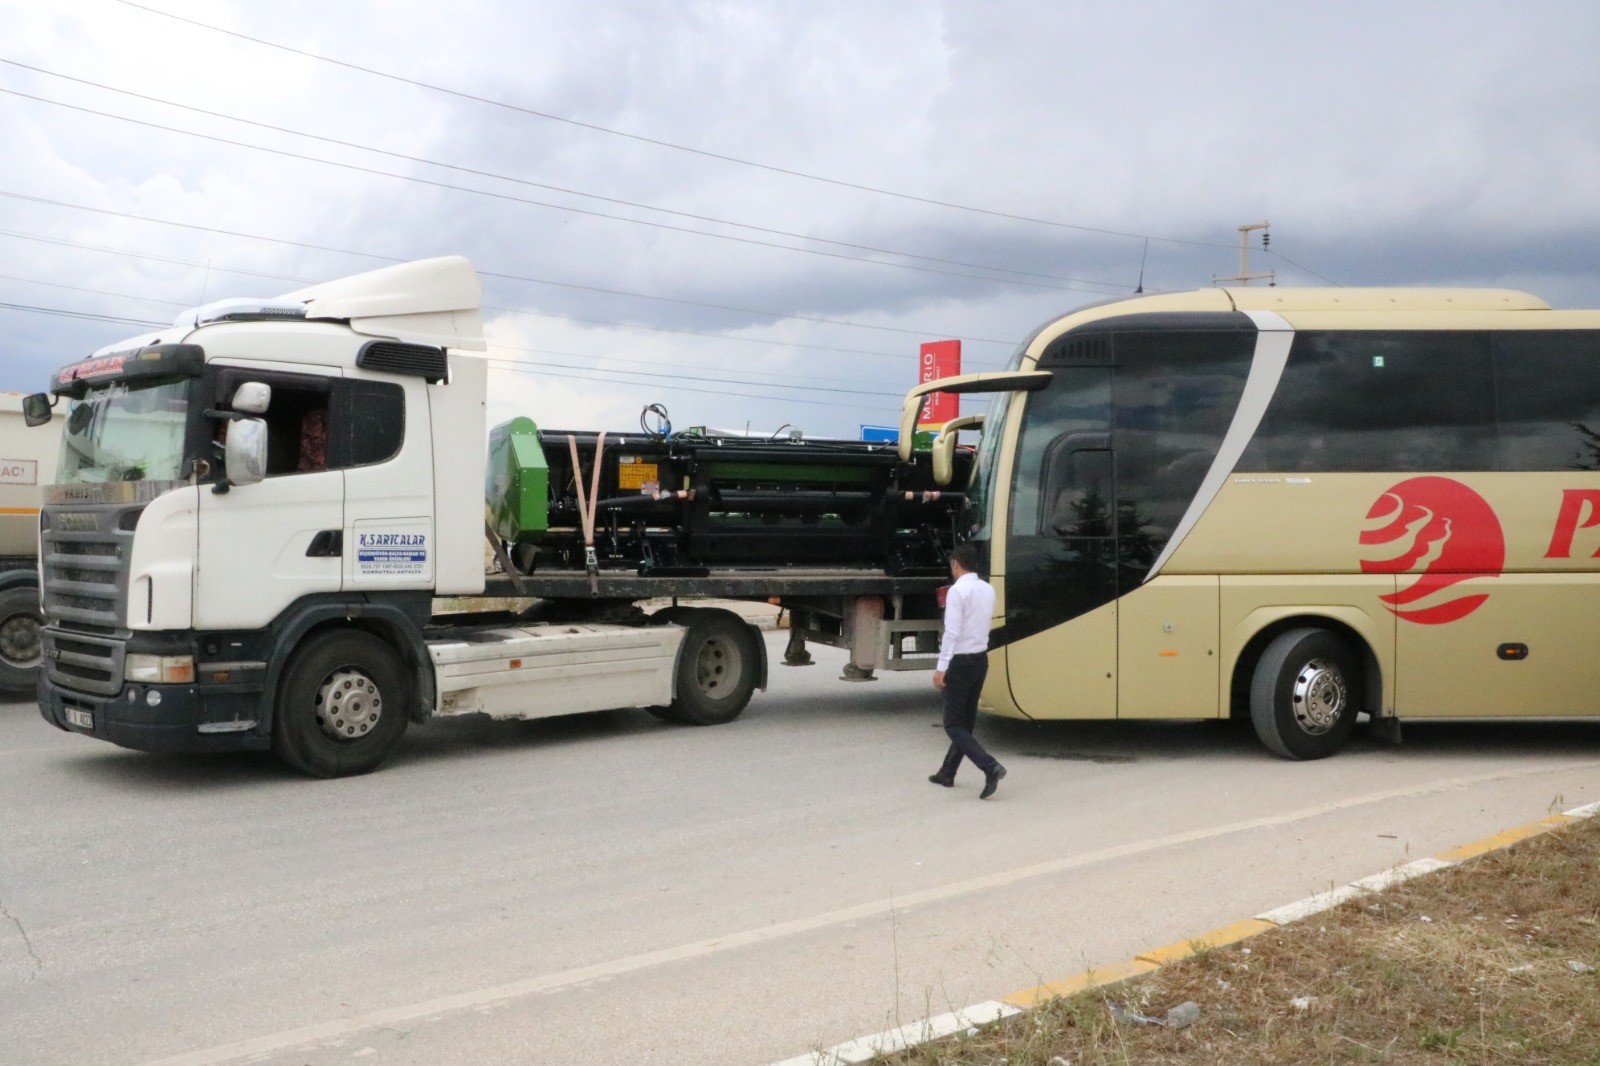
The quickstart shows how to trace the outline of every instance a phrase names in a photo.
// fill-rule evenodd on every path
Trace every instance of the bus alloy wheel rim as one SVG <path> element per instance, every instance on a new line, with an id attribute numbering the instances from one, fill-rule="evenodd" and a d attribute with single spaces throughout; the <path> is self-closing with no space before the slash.
<path id="1" fill-rule="evenodd" d="M 380 722 L 382 714 L 382 699 L 380 690 L 373 680 L 360 670 L 345 668 L 332 673 L 322 682 L 315 699 L 314 709 L 319 726 L 325 735 L 340 741 L 354 741 L 366 735 Z"/>
<path id="2" fill-rule="evenodd" d="M 1313 659 L 1306 663 L 1297 674 L 1292 692 L 1292 702 L 1296 723 L 1308 735 L 1321 735 L 1332 729 L 1339 719 L 1346 705 L 1347 693 L 1343 675 L 1336 666 L 1322 659 Z"/>
<path id="3" fill-rule="evenodd" d="M 26 667 L 36 664 L 40 657 L 39 623 L 36 619 L 23 615 L 15 615 L 0 623 L 0 658 L 9 664 Z"/>

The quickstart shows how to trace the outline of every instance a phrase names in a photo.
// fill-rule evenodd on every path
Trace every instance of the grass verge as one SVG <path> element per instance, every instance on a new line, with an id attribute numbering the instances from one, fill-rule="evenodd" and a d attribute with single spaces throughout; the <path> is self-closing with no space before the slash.
<path id="1" fill-rule="evenodd" d="M 995 1026 L 877 1060 L 894 1066 L 1153 1064 L 1157 1066 L 1311 1063 L 1391 1063 L 1600 1064 L 1600 975 L 1588 967 L 1600 967 L 1600 817 L 1594 817 L 1371 895 L 1226 948 L 1209 949 L 1129 983 L 1056 1000 Z M 1186 1000 L 1200 1005 L 1199 1020 L 1181 1030 L 1116 1021 L 1110 1005 L 1156 1017 Z"/>

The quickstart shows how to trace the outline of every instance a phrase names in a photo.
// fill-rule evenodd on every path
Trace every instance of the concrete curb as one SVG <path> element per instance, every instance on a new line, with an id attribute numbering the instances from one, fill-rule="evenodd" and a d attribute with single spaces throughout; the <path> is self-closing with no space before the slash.
<path id="1" fill-rule="evenodd" d="M 773 1066 L 838 1066 L 869 1062 L 874 1058 L 1010 1017 L 1055 999 L 1098 988 L 1112 987 L 1209 949 L 1231 945 L 1325 911 L 1348 900 L 1389 888 L 1412 878 L 1441 870 L 1577 821 L 1600 815 L 1599 801 L 1517 827 L 1427 858 L 1417 860 L 1175 943 L 1144 952 L 1125 962 L 1108 965 L 894 1029 L 788 1059 Z"/>

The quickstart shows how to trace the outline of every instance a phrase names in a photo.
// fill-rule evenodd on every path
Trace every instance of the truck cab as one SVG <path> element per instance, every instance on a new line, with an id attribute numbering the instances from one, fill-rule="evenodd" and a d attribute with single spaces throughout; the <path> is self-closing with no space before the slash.
<path id="1" fill-rule="evenodd" d="M 45 491 L 42 519 L 44 612 L 42 714 L 55 724 L 144 750 L 262 749 L 272 744 L 272 698 L 295 647 L 330 623 L 384 644 L 408 698 L 394 701 L 388 717 L 417 715 L 437 698 L 423 632 L 434 597 L 483 592 L 481 474 L 485 451 L 485 363 L 458 350 L 482 349 L 477 275 L 467 260 L 451 257 L 395 267 L 264 301 L 227 301 L 184 313 L 172 328 L 109 347 L 58 372 L 50 391 L 65 411 L 60 476 Z M 369 709 L 362 722 L 343 714 L 354 737 L 385 722 Z"/>

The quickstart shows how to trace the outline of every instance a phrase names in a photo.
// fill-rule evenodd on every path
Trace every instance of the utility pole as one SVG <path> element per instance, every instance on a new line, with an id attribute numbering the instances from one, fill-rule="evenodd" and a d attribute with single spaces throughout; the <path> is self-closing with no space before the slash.
<path id="1" fill-rule="evenodd" d="M 1259 223 L 1240 225 L 1238 229 L 1240 236 L 1239 259 L 1239 273 L 1232 276 L 1221 277 L 1213 276 L 1213 283 L 1237 282 L 1247 287 L 1252 280 L 1264 278 L 1269 280 L 1269 285 L 1276 286 L 1276 271 L 1251 273 L 1249 269 L 1248 256 L 1248 241 L 1251 231 L 1262 230 L 1262 246 L 1264 250 L 1268 248 L 1270 243 L 1269 222 L 1264 221 Z"/>

